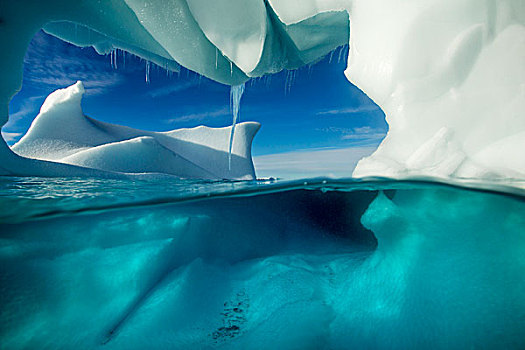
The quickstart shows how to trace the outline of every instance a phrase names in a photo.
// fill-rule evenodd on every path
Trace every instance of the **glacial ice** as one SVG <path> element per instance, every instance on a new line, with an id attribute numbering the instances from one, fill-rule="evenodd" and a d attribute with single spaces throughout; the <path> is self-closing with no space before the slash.
<path id="1" fill-rule="evenodd" d="M 158 207 L 140 207 L 13 224 L 1 223 L 0 251 L 2 288 L 1 339 L 5 348 L 97 348 L 124 349 L 209 347 L 214 348 L 429 348 L 524 348 L 523 327 L 525 303 L 524 257 L 525 227 L 522 198 L 485 192 L 435 187 L 381 193 L 345 192 L 341 201 L 334 199 L 336 192 L 276 193 L 251 197 L 223 198 Z M 118 47 L 176 71 L 179 63 L 208 77 L 234 86 L 243 83 L 247 78 L 300 65 L 348 41 L 348 19 L 344 7 L 350 14 L 351 42 L 346 76 L 385 110 L 390 129 L 386 139 L 372 156 L 361 161 L 353 175 L 472 177 L 523 177 L 525 66 L 525 2 L 518 0 L 269 0 L 258 5 L 245 1 L 213 1 L 207 13 L 202 1 L 88 1 L 0 1 L 0 43 L 5 49 L 0 56 L 0 124 L 7 122 L 9 100 L 20 86 L 25 49 L 33 34 L 41 28 L 72 43 L 107 53 Z M 0 174 L 35 175 L 85 175 L 108 176 L 114 171 L 169 170 L 175 168 L 203 175 L 208 155 L 217 153 L 226 174 L 229 129 L 200 128 L 153 133 L 103 123 L 84 116 L 80 107 L 81 84 L 58 92 L 43 108 L 30 131 L 14 149 L 37 160 L 18 156 L 0 141 Z M 377 246 L 362 252 L 348 236 L 363 231 L 358 218 L 377 240 Z M 223 143 L 206 145 L 210 154 L 193 145 L 183 154 L 177 147 L 200 139 L 219 140 Z M 234 138 L 249 137 L 258 127 L 244 123 L 238 125 Z M 325 225 L 343 224 L 342 236 L 335 236 Z M 313 205 L 316 193 L 330 199 Z M 149 158 L 146 163 L 136 162 L 138 152 Z M 334 224 L 334 202 L 341 217 Z M 172 161 L 158 164 L 155 154 Z M 220 13 L 218 28 L 211 13 Z"/>
<path id="2" fill-rule="evenodd" d="M 106 3 L 83 1 L 72 3 L 60 0 L 47 1 L 44 8 L 39 2 L 1 2 L 0 7 L 1 20 L 0 39 L 7 50 L 0 63 L 4 70 L 0 93 L 2 106 L 0 124 L 7 122 L 7 102 L 20 86 L 24 53 L 31 37 L 39 28 L 79 46 L 93 46 L 103 54 L 118 48 L 131 52 L 170 70 L 177 70 L 180 64 L 215 80 L 235 86 L 252 77 L 275 72 L 285 68 L 296 68 L 319 58 L 337 46 L 348 43 L 351 32 L 347 77 L 365 92 L 385 111 L 389 129 L 387 136 L 375 153 L 359 162 L 353 176 L 380 175 L 398 177 L 421 175 L 491 179 L 525 177 L 525 170 L 519 150 L 523 147 L 525 88 L 525 3 L 520 0 L 483 1 L 471 0 L 450 1 L 434 0 L 412 1 L 356 0 L 277 0 L 261 1 L 223 0 L 204 4 L 203 0 L 169 1 L 117 0 Z M 3 174 L 14 168 L 29 168 L 2 143 Z"/>
<path id="3" fill-rule="evenodd" d="M 3 285 L 0 319 L 0 339 L 6 349 L 48 348 L 59 349 L 164 349 L 168 346 L 177 349 L 209 348 L 230 349 L 342 349 L 357 348 L 380 349 L 502 349 L 524 349 L 523 324 L 525 305 L 525 282 L 523 278 L 525 242 L 524 202 L 521 197 L 435 186 L 393 190 L 382 193 L 365 190 L 352 192 L 296 190 L 254 196 L 226 197 L 167 205 L 120 208 L 107 212 L 87 211 L 81 215 L 60 217 L 49 220 L 26 221 L 17 225 L 1 222 L 0 275 Z M 117 186 L 127 189 L 124 181 Z"/>
<path id="4" fill-rule="evenodd" d="M 255 179 L 255 174 L 251 156 L 251 142 L 260 127 L 259 123 L 249 122 L 239 124 L 233 136 L 232 127 L 220 128 L 211 128 L 202 126 L 190 129 L 178 129 L 166 132 L 150 132 L 101 122 L 84 115 L 81 106 L 81 101 L 84 91 L 83 85 L 80 81 L 70 87 L 53 92 L 46 99 L 27 133 L 12 148 L 18 155 L 29 158 L 63 163 L 88 168 L 118 173 L 162 173 L 188 178 L 221 179 Z M 229 145 L 232 140 L 233 147 Z"/>
<path id="5" fill-rule="evenodd" d="M 241 99 L 245 89 L 245 84 L 233 86 L 231 87 L 230 96 L 230 108 L 232 112 L 232 123 L 229 142 L 228 159 L 228 166 L 231 170 L 231 159 L 235 130 L 238 120 L 240 109 L 240 105 Z"/>
<path id="6" fill-rule="evenodd" d="M 179 64 L 217 81 L 232 85 L 242 84 L 250 78 L 280 71 L 287 68 L 294 69 L 317 60 L 335 48 L 348 43 L 349 33 L 348 14 L 338 1 L 328 3 L 312 0 L 296 2 L 303 10 L 299 16 L 291 16 L 290 7 L 281 0 L 265 1 L 224 0 L 211 3 L 197 0 L 114 0 L 107 2 L 50 0 L 43 4 L 39 2 L 0 2 L 0 43 L 10 48 L 0 59 L 4 78 L 0 86 L 0 125 L 4 125 L 8 118 L 8 102 L 21 86 L 23 59 L 28 44 L 35 32 L 42 28 L 48 33 L 79 46 L 93 46 L 99 53 L 108 54 L 118 49 L 127 51 L 143 58 L 169 70 L 175 71 L 179 69 Z M 39 176 L 74 175 L 104 175 L 99 172 L 88 171 L 71 165 L 66 167 L 45 161 L 30 161 L 12 152 L 2 139 L 0 143 L 1 174 L 35 175 Z M 237 178 L 231 175 L 227 178 Z"/>
<path id="7" fill-rule="evenodd" d="M 447 178 L 474 178 L 487 180 L 512 178 L 525 179 L 525 169 L 523 159 L 525 120 L 523 113 L 525 109 L 525 2 L 518 0 L 484 1 L 469 0 L 451 1 L 405 1 L 353 0 L 350 12 L 351 39 L 348 66 L 345 72 L 348 78 L 370 96 L 385 112 L 389 128 L 387 136 L 373 154 L 359 162 L 353 176 L 379 175 L 397 177 L 426 175 Z"/>

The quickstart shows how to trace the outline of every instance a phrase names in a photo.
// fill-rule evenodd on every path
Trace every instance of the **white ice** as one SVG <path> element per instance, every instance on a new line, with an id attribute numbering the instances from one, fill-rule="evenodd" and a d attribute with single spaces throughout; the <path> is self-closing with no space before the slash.
<path id="1" fill-rule="evenodd" d="M 299 67 L 320 58 L 335 47 L 349 42 L 350 48 L 346 76 L 382 108 L 389 126 L 388 135 L 374 154 L 362 160 L 354 171 L 353 176 L 379 175 L 397 177 L 421 175 L 491 179 L 525 178 L 525 167 L 522 154 L 525 124 L 525 3 L 521 0 L 275 0 L 263 1 L 225 0 L 206 2 L 202 0 L 118 0 L 107 2 L 53 0 L 45 2 L 0 2 L 0 44 L 7 48 L 0 59 L 3 80 L 0 86 L 0 125 L 7 121 L 7 104 L 21 84 L 23 60 L 27 44 L 39 28 L 79 46 L 93 46 L 100 52 L 107 53 L 116 48 L 126 50 L 174 71 L 179 64 L 217 81 L 231 85 L 238 85 L 253 77 Z M 10 152 L 2 142 L 0 155 L 3 160 L 0 173 L 32 168 Z"/>
<path id="2" fill-rule="evenodd" d="M 360 161 L 354 172 L 354 176 L 379 175 L 397 177 L 426 175 L 446 178 L 505 179 L 525 179 L 525 165 L 523 152 L 525 146 L 525 2 L 518 0 L 479 1 L 475 0 L 445 1 L 428 0 L 394 1 L 367 0 L 354 2 L 350 10 L 351 35 L 348 67 L 345 73 L 350 80 L 368 94 L 385 112 L 389 128 L 387 136 L 373 155 Z"/>
<path id="3" fill-rule="evenodd" d="M 230 135 L 228 157 L 228 165 L 231 170 L 231 160 L 234 137 L 236 125 L 238 122 L 239 113 L 240 109 L 240 103 L 245 87 L 245 83 L 240 85 L 232 86 L 230 94 L 230 108 L 232 112 L 232 125 Z"/>
<path id="4" fill-rule="evenodd" d="M 84 115 L 81 106 L 81 101 L 84 91 L 82 81 L 67 88 L 57 90 L 48 96 L 26 135 L 12 147 L 13 151 L 22 157 L 63 163 L 110 172 L 125 173 L 164 173 L 186 178 L 222 179 L 255 179 L 255 174 L 251 156 L 251 142 L 260 127 L 259 123 L 249 122 L 239 124 L 233 138 L 233 146 L 230 150 L 230 135 L 232 127 L 220 128 L 212 128 L 201 126 L 190 129 L 179 129 L 166 132 L 152 132 L 101 122 Z M 231 150 L 231 169 L 228 154 Z"/>
<path id="5" fill-rule="evenodd" d="M 146 59 L 147 68 L 151 62 L 172 71 L 178 70 L 180 64 L 207 77 L 229 85 L 240 85 L 250 78 L 280 71 L 287 68 L 294 69 L 319 59 L 335 48 L 348 42 L 349 29 L 348 14 L 341 5 L 336 8 L 315 0 L 301 1 L 300 5 L 302 9 L 300 16 L 290 16 L 290 8 L 281 1 L 257 1 L 231 0 L 210 1 L 190 0 L 115 0 L 107 2 L 50 0 L 45 2 L 0 2 L 0 46 L 9 47 L 0 58 L 3 79 L 0 85 L 0 126 L 8 121 L 8 102 L 20 88 L 22 80 L 23 57 L 33 35 L 42 28 L 49 33 L 78 46 L 93 46 L 98 53 L 107 54 L 121 49 Z M 70 165 L 80 163 L 80 155 L 67 159 L 71 164 L 67 166 L 46 161 L 32 161 L 13 153 L 2 140 L 0 144 L 0 174 L 48 176 L 77 175 L 102 175 L 98 172 L 89 171 Z M 255 175 L 244 170 L 236 175 L 234 158 L 231 172 L 225 173 L 219 170 L 222 165 L 214 164 L 214 174 L 229 178 L 251 178 Z M 141 139 L 134 142 L 133 147 L 153 147 L 149 139 Z M 99 156 L 121 148 L 114 145 L 95 152 Z M 200 128 L 194 131 L 191 139 L 199 133 L 208 133 L 207 129 Z M 22 144 L 15 148 L 22 154 Z M 193 163 L 201 164 L 192 158 L 187 159 Z M 137 136 L 144 136 L 144 132 L 136 132 Z M 241 130 L 237 130 L 239 137 L 243 134 Z M 79 120 L 72 123 L 87 123 Z M 93 149 L 88 154 L 96 154 Z M 160 136 L 153 137 L 158 141 Z"/>

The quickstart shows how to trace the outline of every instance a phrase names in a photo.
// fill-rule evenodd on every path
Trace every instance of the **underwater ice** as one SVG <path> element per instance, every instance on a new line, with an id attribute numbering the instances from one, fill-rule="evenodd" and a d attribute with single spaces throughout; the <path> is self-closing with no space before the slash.
<path id="1" fill-rule="evenodd" d="M 327 192 L 299 190 L 247 197 L 213 199 L 161 206 L 143 206 L 106 211 L 88 211 L 82 214 L 13 224 L 0 222 L 0 275 L 2 291 L 0 319 L 0 339 L 5 349 L 51 348 L 56 349 L 207 349 L 341 349 L 357 348 L 380 349 L 524 349 L 523 322 L 525 315 L 525 281 L 523 277 L 525 246 L 524 198 L 436 186 L 425 188 L 415 184 L 410 188 L 386 191 Z M 124 181 L 116 186 L 127 188 Z"/>
<path id="2" fill-rule="evenodd" d="M 111 124 L 98 121 L 84 115 L 81 106 L 81 101 L 84 91 L 83 85 L 80 81 L 70 87 L 57 90 L 47 97 L 26 135 L 12 147 L 13 151 L 22 156 L 29 158 L 64 163 L 82 167 L 117 173 L 156 173 L 169 174 L 187 178 L 216 179 L 255 179 L 255 174 L 251 154 L 251 146 L 253 138 L 261 125 L 253 122 L 239 124 L 234 135 L 233 127 L 221 128 L 212 128 L 201 126 L 190 129 L 178 129 L 166 132 L 149 132 Z"/>
<path id="3" fill-rule="evenodd" d="M 368 192 L 283 192 L 252 197 L 222 198 L 160 206 L 138 206 L 102 211 L 72 207 L 83 214 L 0 224 L 1 344 L 6 348 L 97 349 L 158 349 L 171 348 L 280 349 L 422 349 L 523 349 L 525 309 L 525 223 L 523 197 L 432 186 L 414 188 Z M 346 75 L 386 112 L 389 134 L 374 155 L 361 161 L 353 175 L 472 177 L 487 179 L 524 177 L 525 87 L 525 3 L 521 0 L 254 0 L 148 0 L 76 1 L 0 1 L 0 43 L 5 49 L 0 56 L 0 124 L 7 122 L 9 100 L 21 86 L 24 51 L 39 28 L 79 46 L 93 46 L 102 54 L 120 48 L 175 71 L 180 64 L 220 82 L 236 86 L 251 78 L 311 63 L 339 45 L 351 43 Z M 85 117 L 80 108 L 80 84 L 54 96 L 15 150 L 34 159 L 20 157 L 0 141 L 0 174 L 108 176 L 105 170 L 134 172 L 149 169 L 168 172 L 183 169 L 188 176 L 216 171 L 198 162 L 200 151 L 187 156 L 178 141 L 200 140 L 200 134 L 220 132 L 204 128 L 161 134 L 114 126 Z M 220 169 L 228 170 L 229 127 L 221 130 Z M 233 155 L 244 127 L 255 131 L 255 124 L 239 124 L 234 136 Z M 45 190 L 32 200 L 45 207 L 51 199 Z M 29 210 L 31 200 L 22 199 L 16 203 Z M 69 130 L 56 120 L 68 115 Z M 161 164 L 155 155 L 172 161 Z M 13 203 L 2 198 L 3 209 Z M 139 154 L 145 157 L 145 163 L 136 162 Z"/>

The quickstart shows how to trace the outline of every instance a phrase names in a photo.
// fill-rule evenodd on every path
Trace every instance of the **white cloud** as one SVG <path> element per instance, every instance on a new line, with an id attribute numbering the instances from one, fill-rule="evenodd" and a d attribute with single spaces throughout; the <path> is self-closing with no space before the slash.
<path id="1" fill-rule="evenodd" d="M 230 115 L 230 110 L 226 107 L 223 108 L 199 113 L 194 113 L 182 115 L 168 120 L 165 122 L 172 123 L 184 122 L 193 121 L 200 121 L 212 118 L 220 117 Z"/>
<path id="2" fill-rule="evenodd" d="M 380 140 L 385 137 L 386 131 L 382 129 L 376 128 L 372 128 L 368 126 L 358 127 L 354 128 L 349 132 L 343 133 L 340 139 L 347 140 L 366 140 L 373 141 Z"/>
<path id="3" fill-rule="evenodd" d="M 377 142 L 385 137 L 386 133 L 385 129 L 378 128 L 374 128 L 367 126 L 362 127 L 348 128 L 333 127 L 321 128 L 316 130 L 332 133 L 340 134 L 341 140 L 350 140 L 359 141 L 362 143 L 373 143 Z"/>
<path id="4" fill-rule="evenodd" d="M 368 104 L 355 107 L 336 109 L 325 110 L 317 112 L 316 115 L 321 116 L 330 116 L 350 114 L 364 113 L 368 112 L 379 111 L 380 109 L 377 105 Z"/>
<path id="5" fill-rule="evenodd" d="M 359 160 L 375 151 L 376 147 L 367 146 L 365 147 L 354 147 L 339 149 L 318 149 L 297 151 L 284 153 L 259 156 L 254 157 L 254 164 L 258 178 L 265 178 L 272 177 L 277 178 L 292 179 L 318 177 L 351 177 L 353 171 Z"/>
<path id="6" fill-rule="evenodd" d="M 109 89 L 121 83 L 123 79 L 117 72 L 108 70 L 108 63 L 98 60 L 92 60 L 87 55 L 84 57 L 78 55 L 78 49 L 54 45 L 53 40 L 49 35 L 40 32 L 35 35 L 29 47 L 24 62 L 24 83 L 29 83 L 36 87 L 41 87 L 54 89 L 61 88 L 74 84 L 78 80 L 83 81 L 87 95 L 103 94 Z"/>
<path id="7" fill-rule="evenodd" d="M 11 143 L 18 140 L 18 139 L 22 134 L 23 133 L 19 133 L 7 132 L 1 131 L 1 134 L 3 138 L 7 143 Z"/>
<path id="8" fill-rule="evenodd" d="M 37 115 L 39 110 L 40 104 L 38 100 L 43 99 L 44 96 L 31 96 L 33 97 L 26 98 L 21 105 L 19 109 L 15 112 L 9 114 L 9 118 L 8 122 L 4 126 L 4 128 L 9 129 L 15 128 L 18 121 L 23 119 L 26 117 L 33 117 Z"/>
<path id="9" fill-rule="evenodd" d="M 199 81 L 197 80 L 192 80 L 194 81 L 190 81 L 182 83 L 165 86 L 148 92 L 148 95 L 153 98 L 166 96 L 175 93 L 189 89 L 190 89 L 199 85 Z"/>

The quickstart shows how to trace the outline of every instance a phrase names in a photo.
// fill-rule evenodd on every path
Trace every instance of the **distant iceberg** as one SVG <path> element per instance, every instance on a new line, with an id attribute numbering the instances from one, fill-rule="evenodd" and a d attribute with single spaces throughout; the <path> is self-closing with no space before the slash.
<path id="1" fill-rule="evenodd" d="M 51 93 L 46 99 L 28 132 L 11 149 L 20 156 L 41 160 L 62 163 L 109 172 L 124 173 L 161 173 L 187 178 L 216 179 L 255 179 L 255 174 L 251 154 L 252 141 L 260 126 L 254 122 L 246 122 L 237 125 L 232 144 L 230 170 L 228 157 L 231 127 L 221 128 L 211 128 L 203 126 L 189 129 L 179 129 L 166 132 L 152 132 L 101 122 L 84 115 L 81 106 L 81 101 L 84 91 L 83 83 L 79 81 L 74 85 Z M 55 171 L 55 175 L 69 176 L 69 169 L 60 168 Z"/>

